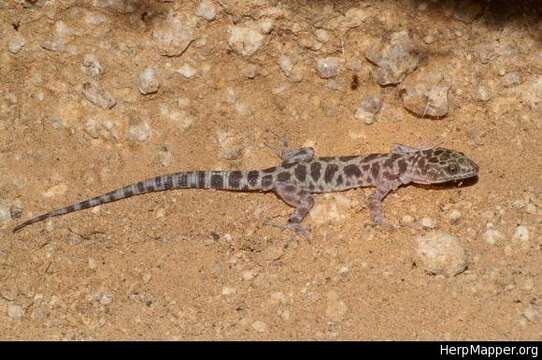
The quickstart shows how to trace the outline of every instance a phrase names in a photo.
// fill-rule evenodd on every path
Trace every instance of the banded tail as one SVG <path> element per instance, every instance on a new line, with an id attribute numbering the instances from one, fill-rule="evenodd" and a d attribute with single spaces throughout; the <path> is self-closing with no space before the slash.
<path id="1" fill-rule="evenodd" d="M 191 171 L 159 176 L 125 186 L 107 193 L 64 207 L 55 209 L 30 219 L 16 226 L 13 230 L 14 234 L 27 226 L 50 218 L 116 201 L 138 195 L 153 192 L 175 189 L 213 189 L 235 191 L 252 191 L 265 190 L 266 186 L 262 186 L 262 182 L 259 170 L 247 171 Z"/>

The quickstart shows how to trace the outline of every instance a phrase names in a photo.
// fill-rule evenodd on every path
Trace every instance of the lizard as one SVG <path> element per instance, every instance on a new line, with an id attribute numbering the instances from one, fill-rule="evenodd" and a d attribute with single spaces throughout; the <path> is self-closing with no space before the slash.
<path id="1" fill-rule="evenodd" d="M 343 191 L 355 188 L 372 186 L 376 188 L 368 198 L 368 206 L 371 223 L 376 224 L 384 224 L 382 212 L 382 202 L 387 195 L 402 185 L 413 184 L 433 184 L 464 180 L 478 175 L 479 166 L 463 153 L 441 147 L 419 148 L 398 144 L 393 144 L 389 153 L 375 153 L 367 155 L 316 157 L 313 147 L 305 147 L 295 150 L 289 150 L 285 141 L 283 147 L 277 154 L 281 160 L 280 165 L 258 170 L 185 171 L 150 178 L 68 206 L 52 210 L 23 222 L 16 226 L 12 232 L 16 232 L 31 224 L 54 217 L 147 193 L 175 189 L 211 189 L 233 191 L 273 192 L 288 205 L 295 208 L 284 227 L 293 230 L 297 233 L 303 233 L 304 229 L 300 224 L 315 204 L 313 194 Z"/>

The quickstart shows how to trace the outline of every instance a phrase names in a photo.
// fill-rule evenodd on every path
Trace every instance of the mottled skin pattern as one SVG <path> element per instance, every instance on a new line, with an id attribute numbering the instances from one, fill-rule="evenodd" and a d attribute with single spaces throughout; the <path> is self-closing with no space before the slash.
<path id="1" fill-rule="evenodd" d="M 26 226 L 53 217 L 146 193 L 174 189 L 211 189 L 235 191 L 248 191 L 273 192 L 286 203 L 295 209 L 288 219 L 286 227 L 302 233 L 301 222 L 315 204 L 311 194 L 342 191 L 354 188 L 372 186 L 377 189 L 369 196 L 368 206 L 372 223 L 383 224 L 382 201 L 386 195 L 400 186 L 411 183 L 430 184 L 461 180 L 478 175 L 478 165 L 468 158 L 462 153 L 442 148 L 419 149 L 402 145 L 394 145 L 390 153 L 348 156 L 323 157 L 315 158 L 313 148 L 303 148 L 296 151 L 290 151 L 285 148 L 280 153 L 282 163 L 278 166 L 260 170 L 241 171 L 237 170 L 225 171 L 193 171 L 183 172 L 151 178 L 69 206 L 53 210 L 24 222 L 14 228 L 14 233 Z"/>

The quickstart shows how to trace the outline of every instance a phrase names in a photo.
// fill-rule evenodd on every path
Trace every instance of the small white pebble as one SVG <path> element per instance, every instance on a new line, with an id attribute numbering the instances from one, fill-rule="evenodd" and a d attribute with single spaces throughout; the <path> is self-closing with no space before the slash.
<path id="1" fill-rule="evenodd" d="M 318 40 L 319 41 L 323 43 L 329 41 L 330 37 L 329 32 L 323 29 L 318 29 L 315 31 L 315 35 Z"/>
<path id="2" fill-rule="evenodd" d="M 416 238 L 417 246 L 417 254 L 421 265 L 424 270 L 431 274 L 437 275 L 454 276 L 462 272 L 467 268 L 468 262 L 468 258 L 465 251 L 461 245 L 460 241 L 456 237 L 446 233 L 438 231 L 433 231 L 425 235 Z"/>
<path id="3" fill-rule="evenodd" d="M 97 266 L 97 262 L 96 261 L 94 258 L 88 258 L 88 263 L 89 269 L 93 271 L 96 270 Z"/>
<path id="4" fill-rule="evenodd" d="M 13 320 L 20 320 L 23 318 L 24 314 L 24 310 L 21 305 L 13 304 L 9 304 L 8 306 L 7 313 L 8 317 Z"/>
<path id="5" fill-rule="evenodd" d="M 151 130 L 149 125 L 144 121 L 137 119 L 130 119 L 129 123 L 129 127 L 128 127 L 126 136 L 128 140 L 134 143 L 143 143 L 149 140 L 151 134 Z"/>
<path id="6" fill-rule="evenodd" d="M 529 241 L 529 232 L 527 227 L 522 225 L 520 225 L 515 228 L 513 237 L 514 239 L 522 242 L 526 242 Z"/>
<path id="7" fill-rule="evenodd" d="M 138 88 L 141 94 L 145 95 L 155 93 L 158 91 L 160 84 L 156 76 L 156 73 L 154 69 L 150 67 L 146 67 L 140 74 L 138 78 Z"/>
<path id="8" fill-rule="evenodd" d="M 451 224 L 457 224 L 461 218 L 462 215 L 461 214 L 458 210 L 455 209 L 451 211 L 449 215 L 449 219 Z"/>
<path id="9" fill-rule="evenodd" d="M 260 321 L 256 321 L 251 325 L 254 330 L 259 333 L 265 333 L 267 330 L 267 326 L 264 322 Z"/>
<path id="10" fill-rule="evenodd" d="M 104 292 L 100 294 L 99 299 L 100 304 L 106 306 L 111 304 L 113 299 L 113 297 L 112 293 L 108 292 Z"/>
<path id="11" fill-rule="evenodd" d="M 406 225 L 410 225 L 410 224 L 414 223 L 415 219 L 410 215 L 404 215 L 401 220 L 401 223 Z"/>
<path id="12" fill-rule="evenodd" d="M 293 69 L 293 64 L 290 57 L 286 55 L 281 55 L 278 60 L 279 66 L 283 72 L 286 76 L 290 76 L 291 73 Z"/>
<path id="13" fill-rule="evenodd" d="M 13 54 L 17 54 L 24 46 L 25 44 L 25 40 L 23 36 L 18 32 L 10 39 L 10 40 L 8 44 L 8 51 Z"/>
<path id="14" fill-rule="evenodd" d="M 536 322 L 539 318 L 539 313 L 535 306 L 531 304 L 523 311 L 523 315 L 528 321 L 532 322 Z"/>
<path id="15" fill-rule="evenodd" d="M 189 64 L 188 63 L 184 63 L 177 71 L 177 72 L 187 79 L 191 78 L 196 75 L 197 71 L 196 69 Z"/>
<path id="16" fill-rule="evenodd" d="M 89 76 L 96 79 L 99 77 L 102 72 L 102 67 L 100 63 L 96 57 L 92 54 L 88 54 L 84 56 L 83 62 L 81 68 L 84 73 Z"/>
<path id="17" fill-rule="evenodd" d="M 324 79 L 328 79 L 337 76 L 339 69 L 340 59 L 335 57 L 324 58 L 318 59 L 316 65 L 316 69 L 320 77 Z"/>
<path id="18" fill-rule="evenodd" d="M 252 280 L 257 274 L 256 271 L 251 270 L 247 270 L 242 273 L 242 276 L 243 280 L 248 281 Z"/>
<path id="19" fill-rule="evenodd" d="M 196 9 L 195 14 L 196 16 L 201 17 L 209 21 L 215 20 L 216 16 L 216 8 L 212 1 L 207 0 L 203 0 L 201 1 L 200 1 Z"/>
<path id="20" fill-rule="evenodd" d="M 153 276 L 149 273 L 145 273 L 143 276 L 143 282 L 145 283 L 149 283 L 152 277 Z"/>
<path id="21" fill-rule="evenodd" d="M 504 235 L 502 233 L 495 229 L 491 227 L 490 227 L 484 232 L 483 237 L 487 244 L 494 245 L 498 242 L 503 240 L 504 239 Z"/>
<path id="22" fill-rule="evenodd" d="M 0 222 L 8 221 L 11 220 L 11 214 L 9 206 L 0 203 Z"/>
<path id="23" fill-rule="evenodd" d="M 339 268 L 339 274 L 344 274 L 349 272 L 350 270 L 348 266 L 344 265 Z"/>
<path id="24" fill-rule="evenodd" d="M 272 31 L 273 27 L 273 21 L 270 19 L 264 19 L 259 22 L 259 26 L 260 30 L 263 34 L 268 34 Z"/>
<path id="25" fill-rule="evenodd" d="M 228 287 L 224 287 L 222 291 L 222 295 L 227 296 L 234 294 L 236 292 L 234 288 Z"/>
<path id="26" fill-rule="evenodd" d="M 436 227 L 436 225 L 435 220 L 429 217 L 422 217 L 424 218 L 420 219 L 420 225 L 425 228 L 428 229 L 432 229 Z"/>

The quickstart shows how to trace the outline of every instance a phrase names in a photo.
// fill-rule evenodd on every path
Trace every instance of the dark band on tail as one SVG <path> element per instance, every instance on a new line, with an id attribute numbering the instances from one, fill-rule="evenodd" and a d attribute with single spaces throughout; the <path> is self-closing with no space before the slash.
<path id="1" fill-rule="evenodd" d="M 137 195 L 153 192 L 175 189 L 179 189 L 198 188 L 202 189 L 209 188 L 222 190 L 241 191 L 260 190 L 262 185 L 257 176 L 252 172 L 248 172 L 248 174 L 252 173 L 249 182 L 247 179 L 247 172 L 234 170 L 232 171 L 195 171 L 183 172 L 151 178 L 131 185 L 128 185 L 107 193 L 66 207 L 58 208 L 30 219 L 16 226 L 12 232 L 16 232 L 29 225 L 38 222 L 54 217 L 81 210 L 124 199 Z"/>

